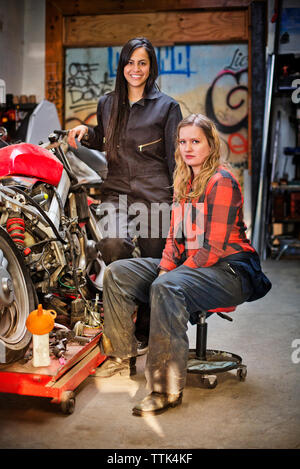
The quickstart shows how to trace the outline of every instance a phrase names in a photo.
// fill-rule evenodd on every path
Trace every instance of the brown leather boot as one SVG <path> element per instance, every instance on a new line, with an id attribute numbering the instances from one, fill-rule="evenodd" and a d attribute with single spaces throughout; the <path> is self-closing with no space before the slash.
<path id="1" fill-rule="evenodd" d="M 171 394 L 163 393 L 153 392 L 147 396 L 138 404 L 133 408 L 133 415 L 139 416 L 152 415 L 158 414 L 164 412 L 170 407 L 175 407 L 180 404 L 181 404 L 182 400 L 182 392 L 178 394 Z"/>

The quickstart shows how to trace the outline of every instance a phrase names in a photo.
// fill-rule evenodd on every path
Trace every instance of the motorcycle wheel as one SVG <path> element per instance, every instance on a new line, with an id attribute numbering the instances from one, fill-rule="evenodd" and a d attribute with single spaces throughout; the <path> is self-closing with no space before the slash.
<path id="1" fill-rule="evenodd" d="M 34 288 L 28 271 L 21 254 L 10 237 L 3 228 L 0 228 L 0 281 L 2 285 L 2 300 L 0 296 L 0 365 L 2 366 L 19 360 L 24 356 L 32 337 L 26 327 L 26 319 L 30 312 L 35 309 L 37 303 Z"/>

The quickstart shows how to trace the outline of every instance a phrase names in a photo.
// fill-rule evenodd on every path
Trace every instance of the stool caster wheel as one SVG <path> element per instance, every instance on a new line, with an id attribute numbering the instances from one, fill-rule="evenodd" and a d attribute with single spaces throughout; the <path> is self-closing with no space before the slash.
<path id="1" fill-rule="evenodd" d="M 246 366 L 244 366 L 242 367 L 237 369 L 237 376 L 240 381 L 245 381 L 247 374 L 247 370 Z"/>
<path id="2" fill-rule="evenodd" d="M 75 394 L 71 391 L 67 391 L 63 392 L 61 400 L 61 409 L 64 414 L 71 414 L 74 412 L 75 408 Z"/>
<path id="3" fill-rule="evenodd" d="M 217 376 L 211 375 L 206 375 L 201 377 L 201 381 L 204 385 L 205 387 L 209 389 L 213 389 L 217 386 L 218 382 L 217 380 Z"/>

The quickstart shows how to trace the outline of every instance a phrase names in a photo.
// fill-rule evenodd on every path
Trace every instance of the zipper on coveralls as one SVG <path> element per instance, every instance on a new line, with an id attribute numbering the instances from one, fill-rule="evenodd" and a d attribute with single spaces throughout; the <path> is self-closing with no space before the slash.
<path id="1" fill-rule="evenodd" d="M 161 137 L 160 139 L 144 144 L 138 146 L 140 152 L 141 151 L 144 149 L 142 148 L 159 142 L 163 139 Z"/>

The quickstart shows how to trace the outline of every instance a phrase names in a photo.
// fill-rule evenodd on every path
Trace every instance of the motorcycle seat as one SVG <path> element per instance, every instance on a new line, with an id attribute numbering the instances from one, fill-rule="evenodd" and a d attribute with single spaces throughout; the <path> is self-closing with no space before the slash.
<path id="1" fill-rule="evenodd" d="M 101 176 L 102 179 L 105 179 L 107 174 L 107 161 L 104 153 L 96 150 L 90 149 L 84 146 L 79 142 L 77 142 L 78 147 L 77 149 L 73 147 L 69 146 L 69 149 L 83 162 L 89 167 L 94 170 L 97 174 Z"/>

